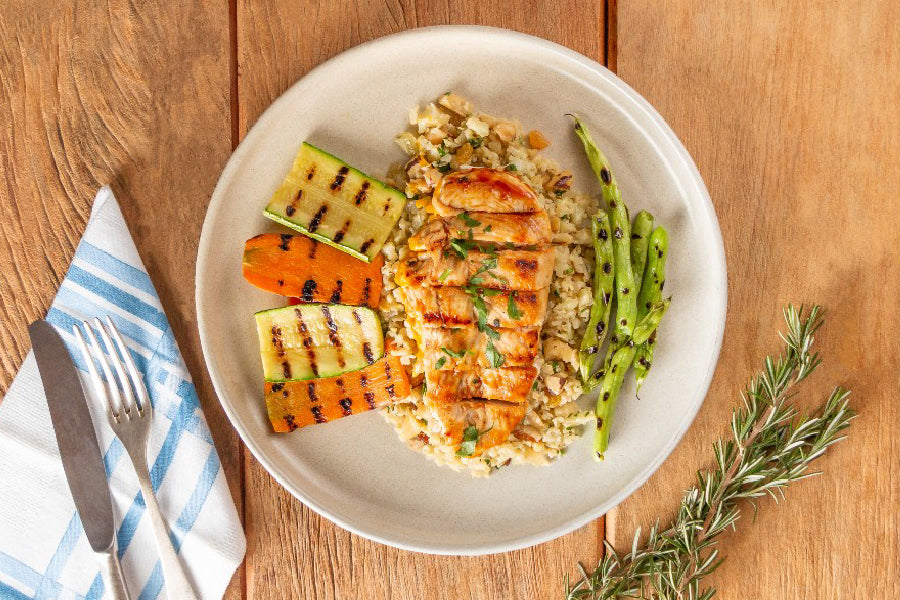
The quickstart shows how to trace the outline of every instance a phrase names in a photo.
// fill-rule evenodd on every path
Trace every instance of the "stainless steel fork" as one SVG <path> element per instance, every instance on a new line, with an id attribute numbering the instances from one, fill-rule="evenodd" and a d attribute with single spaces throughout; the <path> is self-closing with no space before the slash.
<path id="1" fill-rule="evenodd" d="M 152 406 L 141 376 L 112 320 L 107 316 L 104 322 L 93 318 L 93 324 L 102 339 L 106 352 L 101 347 L 90 324 L 83 321 L 84 334 L 90 342 L 90 350 L 78 325 L 73 326 L 73 332 L 85 360 L 94 387 L 105 400 L 109 424 L 122 443 L 134 466 L 148 513 L 154 530 L 156 544 L 160 557 L 168 598 L 172 600 L 198 600 L 172 544 L 166 522 L 161 512 L 153 490 L 147 464 L 147 450 L 152 414 Z M 101 367 L 103 377 L 97 372 L 91 352 Z"/>

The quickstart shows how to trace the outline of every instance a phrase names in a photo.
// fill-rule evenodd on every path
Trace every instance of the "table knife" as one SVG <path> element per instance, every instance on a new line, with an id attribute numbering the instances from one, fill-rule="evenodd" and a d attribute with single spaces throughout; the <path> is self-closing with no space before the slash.
<path id="1" fill-rule="evenodd" d="M 108 482 L 92 420 L 78 372 L 62 338 L 53 326 L 43 319 L 29 325 L 29 333 L 42 382 L 67 481 L 86 536 L 100 563 L 102 574 L 108 595 L 114 600 L 130 600 L 117 554 L 115 539 L 115 524 Z"/>

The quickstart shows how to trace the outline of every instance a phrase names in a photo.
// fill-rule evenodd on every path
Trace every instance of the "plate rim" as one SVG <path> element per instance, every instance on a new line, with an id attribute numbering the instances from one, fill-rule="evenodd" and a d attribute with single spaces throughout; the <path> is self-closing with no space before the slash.
<path id="1" fill-rule="evenodd" d="M 473 25 L 440 25 L 410 29 L 373 39 L 347 49 L 314 67 L 281 93 L 259 116 L 230 156 L 217 181 L 205 214 L 195 262 L 195 304 L 202 356 L 218 400 L 243 443 L 277 483 L 314 512 L 342 528 L 366 539 L 404 550 L 436 555 L 471 556 L 499 553 L 528 547 L 549 541 L 573 531 L 609 512 L 641 487 L 672 453 L 695 419 L 707 396 L 721 353 L 727 314 L 727 267 L 721 230 L 710 195 L 696 164 L 679 138 L 651 104 L 614 73 L 599 63 L 569 48 L 542 38 L 503 28 Z M 711 226 L 712 241 L 710 258 L 721 281 L 717 306 L 718 315 L 712 363 L 701 386 L 702 398 L 685 416 L 682 426 L 649 464 L 606 502 L 542 532 L 509 539 L 502 542 L 473 546 L 444 545 L 433 543 L 411 543 L 403 538 L 375 534 L 362 530 L 311 499 L 289 482 L 282 471 L 267 459 L 264 452 L 246 431 L 245 425 L 229 402 L 225 402 L 224 384 L 219 377 L 217 363 L 211 352 L 202 306 L 204 299 L 202 280 L 212 244 L 209 215 L 220 210 L 225 201 L 224 182 L 232 178 L 231 174 L 253 146 L 262 129 L 259 125 L 276 106 L 285 101 L 290 92 L 312 74 L 350 56 L 363 53 L 371 45 L 389 42 L 403 38 L 437 33 L 472 33 L 530 44 L 545 52 L 554 52 L 587 68 L 620 91 L 639 108 L 662 135 L 660 140 L 668 143 L 687 169 L 700 200 L 696 207 Z"/>

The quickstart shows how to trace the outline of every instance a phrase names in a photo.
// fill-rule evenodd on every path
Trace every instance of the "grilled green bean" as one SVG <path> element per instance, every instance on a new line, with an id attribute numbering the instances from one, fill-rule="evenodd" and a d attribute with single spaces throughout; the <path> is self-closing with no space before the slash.
<path id="1" fill-rule="evenodd" d="M 650 237 L 647 264 L 642 283 L 638 301 L 638 313 L 639 317 L 646 313 L 652 305 L 660 300 L 665 281 L 665 270 L 668 248 L 667 231 L 661 227 L 656 227 Z M 634 364 L 637 387 L 637 392 L 639 392 L 652 366 L 653 354 L 656 338 L 655 334 L 637 348 L 634 360 Z"/>
<path id="2" fill-rule="evenodd" d="M 635 217 L 632 224 L 631 239 L 631 248 L 630 252 L 632 267 L 636 284 L 640 285 L 642 281 L 643 273 L 645 269 L 648 251 L 649 239 L 653 229 L 654 218 L 649 212 L 642 210 Z"/>
<path id="3" fill-rule="evenodd" d="M 595 252 L 594 296 L 590 317 L 581 345 L 579 355 L 579 368 L 582 381 L 586 383 L 608 325 L 611 308 L 614 279 L 612 243 L 608 215 L 601 209 L 592 220 L 591 224 L 593 245 Z"/>
<path id="4" fill-rule="evenodd" d="M 627 207 L 621 199 L 620 192 L 608 161 L 593 141 L 591 135 L 577 116 L 571 115 L 574 121 L 574 129 L 582 143 L 589 162 L 600 182 L 605 207 L 609 214 L 614 259 L 615 281 L 616 314 L 615 333 L 620 338 L 630 337 L 637 319 L 636 307 L 638 294 L 631 265 L 630 242 L 631 230 Z"/>
<path id="5" fill-rule="evenodd" d="M 610 429 L 618 395 L 626 373 L 634 360 L 637 347 L 647 341 L 654 333 L 670 304 L 670 300 L 663 300 L 652 307 L 634 329 L 634 337 L 624 341 L 614 352 L 608 368 L 591 377 L 591 381 L 599 376 L 600 390 L 596 407 L 596 427 L 593 444 L 594 456 L 595 460 L 603 460 L 609 441 Z"/>

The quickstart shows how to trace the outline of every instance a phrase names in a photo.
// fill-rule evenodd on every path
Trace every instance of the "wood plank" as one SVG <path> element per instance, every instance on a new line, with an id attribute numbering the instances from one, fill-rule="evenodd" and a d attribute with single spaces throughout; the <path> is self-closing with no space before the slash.
<path id="1" fill-rule="evenodd" d="M 111 182 L 143 259 L 158 290 L 187 364 L 193 376 L 235 499 L 240 500 L 241 473 L 238 440 L 216 400 L 200 352 L 193 297 L 194 263 L 200 229 L 209 197 L 231 149 L 229 109 L 229 14 L 221 3 L 141 2 L 139 8 L 128 2 L 113 0 L 102 3 L 63 2 L 19 3 L 0 12 L 0 181 L 0 347 L 0 393 L 5 392 L 30 346 L 26 329 L 29 322 L 43 315 L 56 292 L 83 231 L 94 194 L 100 185 Z M 242 582 L 240 570 L 225 598 L 240 599 Z"/>
<path id="2" fill-rule="evenodd" d="M 451 558 L 409 553 L 373 543 L 341 530 L 304 507 L 281 488 L 248 453 L 246 461 L 247 598 L 322 598 L 359 597 L 375 598 L 545 597 L 561 595 L 563 574 L 573 573 L 577 561 L 593 562 L 597 557 L 603 521 L 596 522 L 556 541 L 526 550 L 482 558 Z M 535 11 L 531 2 L 520 0 L 502 5 L 472 1 L 433 3 L 395 2 L 307 2 L 302 9 L 289 0 L 243 1 L 238 4 L 239 124 L 242 135 L 279 94 L 314 66 L 353 45 L 411 27 L 449 23 L 469 23 L 502 26 L 551 39 L 602 61 L 604 57 L 604 6 L 602 2 L 565 1 L 543 11 Z"/>
<path id="3" fill-rule="evenodd" d="M 896 337 L 900 330 L 896 299 L 900 284 L 896 261 L 900 147 L 898 100 L 900 96 L 900 6 L 895 2 L 817 3 L 694 1 L 674 2 L 620 2 L 618 9 L 618 69 L 620 76 L 658 108 L 690 150 L 709 187 L 723 231 L 729 270 L 729 305 L 724 346 L 711 391 L 693 427 L 665 465 L 609 519 L 609 535 L 618 548 L 628 547 L 634 527 L 671 516 L 695 469 L 710 463 L 712 439 L 727 431 L 727 419 L 747 376 L 759 367 L 761 357 L 779 348 L 780 307 L 787 302 L 819 302 L 830 312 L 818 342 L 826 362 L 805 387 L 801 402 L 818 404 L 833 384 L 850 387 L 859 415 L 846 440 L 817 464 L 825 475 L 793 486 L 780 506 L 763 499 L 755 522 L 748 513 L 722 547 L 728 559 L 712 580 L 723 598 L 870 598 L 900 596 L 900 522 L 896 516 L 900 487 L 896 469 L 900 449 L 895 430 L 900 414 L 900 381 Z"/>

